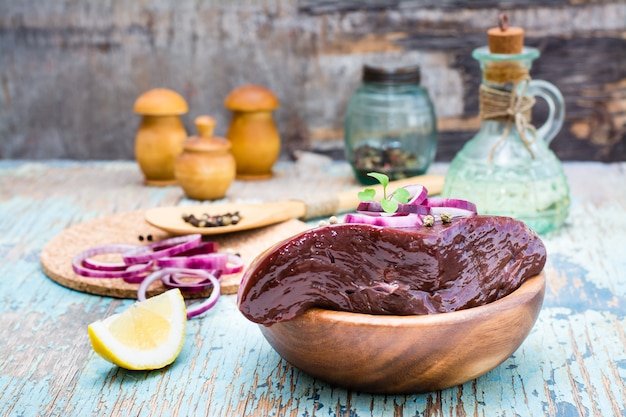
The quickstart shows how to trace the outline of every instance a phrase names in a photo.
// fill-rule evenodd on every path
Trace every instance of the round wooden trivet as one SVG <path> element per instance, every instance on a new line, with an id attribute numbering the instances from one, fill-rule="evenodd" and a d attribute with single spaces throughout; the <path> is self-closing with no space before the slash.
<path id="1" fill-rule="evenodd" d="M 144 219 L 145 211 L 134 211 L 116 214 L 103 218 L 93 220 L 71 226 L 49 241 L 45 246 L 41 255 L 42 269 L 49 278 L 66 287 L 86 293 L 122 298 L 137 298 L 138 284 L 127 283 L 122 279 L 107 279 L 83 277 L 73 273 L 72 260 L 75 255 L 94 245 L 123 243 L 134 244 L 148 243 L 139 241 L 139 236 L 151 235 L 155 242 L 172 236 L 167 233 L 149 224 Z M 209 240 L 219 242 L 219 251 L 228 251 L 241 254 L 246 267 L 261 253 L 271 246 L 285 239 L 309 228 L 307 224 L 297 220 L 290 220 L 279 224 L 242 232 L 211 236 Z M 221 289 L 222 294 L 236 294 L 243 273 L 237 274 L 223 275 Z M 165 288 L 159 280 L 148 289 L 148 297 L 165 291 Z M 205 297 L 209 294 L 210 290 L 205 293 L 197 293 L 189 295 L 190 298 Z"/>

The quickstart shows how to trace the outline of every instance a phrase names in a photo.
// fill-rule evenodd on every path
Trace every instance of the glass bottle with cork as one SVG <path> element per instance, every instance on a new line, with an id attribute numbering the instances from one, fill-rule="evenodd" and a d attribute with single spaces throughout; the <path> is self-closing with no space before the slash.
<path id="1" fill-rule="evenodd" d="M 530 75 L 531 64 L 540 54 L 536 48 L 524 46 L 524 28 L 509 26 L 507 16 L 501 13 L 498 27 L 488 29 L 488 46 L 475 49 L 472 55 L 481 65 L 482 81 L 479 91 L 481 126 L 479 131 L 461 150 L 452 161 L 445 179 L 442 196 L 471 200 L 476 204 L 479 214 L 500 215 L 517 218 L 525 222 L 539 234 L 560 228 L 567 218 L 569 207 L 569 188 L 560 161 L 549 148 L 549 144 L 562 127 L 565 109 L 563 97 L 558 89 L 547 81 L 531 79 Z M 531 122 L 531 111 L 537 97 L 542 98 L 547 103 L 548 115 L 542 126 L 536 128 Z"/>
<path id="2" fill-rule="evenodd" d="M 427 171 L 435 156 L 437 141 L 435 110 L 427 90 L 420 84 L 421 74 L 419 66 L 400 66 L 400 67 L 364 65 L 362 72 L 362 83 L 354 93 L 348 104 L 344 124 L 345 157 L 351 165 L 358 181 L 363 184 L 372 184 L 377 181 L 366 174 L 373 171 L 384 173 L 394 180 L 421 174 Z"/>

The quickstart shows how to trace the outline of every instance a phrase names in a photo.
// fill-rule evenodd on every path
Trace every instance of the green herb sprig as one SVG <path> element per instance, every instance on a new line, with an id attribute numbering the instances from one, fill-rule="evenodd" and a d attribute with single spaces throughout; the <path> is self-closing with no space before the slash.
<path id="1" fill-rule="evenodd" d="M 389 183 L 389 177 L 384 174 L 375 172 L 366 173 L 367 175 L 376 179 L 383 187 L 383 196 L 380 202 L 383 210 L 387 213 L 392 214 L 396 212 L 399 204 L 405 204 L 409 201 L 410 193 L 404 188 L 397 188 L 388 198 L 387 191 L 387 187 Z M 363 202 L 375 201 L 376 192 L 373 188 L 368 188 L 358 193 L 359 199 Z"/>

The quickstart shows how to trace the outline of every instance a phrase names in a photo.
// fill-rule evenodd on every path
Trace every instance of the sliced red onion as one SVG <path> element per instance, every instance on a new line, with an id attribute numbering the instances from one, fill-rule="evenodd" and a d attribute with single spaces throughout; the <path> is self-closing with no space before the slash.
<path id="1" fill-rule="evenodd" d="M 131 264 L 142 263 L 169 256 L 173 256 L 192 249 L 200 245 L 201 241 L 201 234 L 191 234 L 167 239 L 149 244 L 141 246 L 135 249 L 122 254 L 125 264 Z"/>
<path id="2" fill-rule="evenodd" d="M 380 226 L 402 228 L 406 228 L 415 227 L 423 224 L 422 216 L 411 214 L 404 216 L 375 216 L 355 214 L 349 213 L 345 215 L 344 223 L 356 223 Z"/>
<path id="3" fill-rule="evenodd" d="M 205 290 L 212 286 L 212 283 L 206 276 L 199 274 L 185 273 L 179 272 L 177 273 L 172 273 L 164 275 L 162 278 L 163 283 L 170 288 L 178 288 L 187 292 L 200 292 Z M 222 273 L 221 270 L 215 270 L 211 271 L 206 271 L 213 275 L 217 280 L 221 282 L 221 277 Z M 185 268 L 179 268 L 179 270 L 185 270 Z"/>
<path id="4" fill-rule="evenodd" d="M 199 315 L 213 307 L 221 294 L 219 279 L 222 274 L 229 274 L 242 271 L 244 264 L 240 256 L 226 253 L 217 253 L 218 242 L 201 242 L 201 235 L 194 234 L 172 238 L 142 246 L 121 244 L 95 246 L 84 251 L 75 256 L 72 261 L 73 270 L 78 274 L 89 277 L 104 278 L 121 278 L 130 283 L 138 283 L 138 298 L 141 302 L 146 299 L 146 290 L 151 284 L 160 279 L 167 288 L 178 288 L 185 292 L 198 292 L 213 289 L 209 297 L 200 303 L 193 304 L 186 310 L 188 319 Z M 121 254 L 124 263 L 104 262 L 89 258 L 105 254 Z M 155 265 L 160 269 L 152 271 Z"/>
<path id="5" fill-rule="evenodd" d="M 210 277 L 213 283 L 213 289 L 210 295 L 207 299 L 200 303 L 196 303 L 191 305 L 187 310 L 187 319 L 190 319 L 199 315 L 205 312 L 214 307 L 218 300 L 220 296 L 221 289 L 218 281 L 214 277 Z"/>
<path id="6" fill-rule="evenodd" d="M 127 269 L 128 265 L 123 262 L 108 262 L 95 260 L 89 257 L 82 260 L 82 264 L 85 268 L 90 269 L 104 271 L 122 271 Z M 123 253 L 137 248 L 139 245 L 121 244 L 114 245 L 102 245 L 111 249 L 111 252 L 105 252 L 106 254 Z M 105 254 L 105 253 L 99 253 L 91 256 L 101 255 L 99 254 Z"/>
<path id="7" fill-rule="evenodd" d="M 107 254 L 126 253 L 129 245 L 114 244 L 112 245 L 101 245 L 90 248 L 76 255 L 72 260 L 72 267 L 75 273 L 85 277 L 102 278 L 121 278 L 126 280 L 130 280 L 142 278 L 152 267 L 152 261 L 144 262 L 133 265 L 128 265 L 123 269 L 114 270 L 110 269 L 98 269 L 85 266 L 84 261 L 94 256 Z"/>
<path id="8" fill-rule="evenodd" d="M 228 262 L 228 254 L 224 253 L 210 253 L 212 254 L 188 256 L 177 256 L 160 258 L 155 261 L 157 266 L 163 268 L 171 267 L 178 268 L 204 269 L 209 270 L 225 268 Z"/>
<path id="9" fill-rule="evenodd" d="M 244 262 L 241 256 L 233 254 L 228 254 L 228 261 L 227 265 L 223 270 L 223 274 L 230 274 L 237 273 L 242 271 L 244 267 Z"/>
<path id="10" fill-rule="evenodd" d="M 455 218 L 470 217 L 476 215 L 476 212 L 469 210 L 459 208 L 449 207 L 430 207 L 430 214 L 434 216 L 436 219 L 440 219 L 442 213 L 446 213 L 452 217 L 450 218 Z"/>
<path id="11" fill-rule="evenodd" d="M 132 283 L 138 283 L 142 282 L 145 277 L 153 270 L 153 266 L 152 262 L 147 264 L 135 264 L 128 267 L 127 271 L 139 271 L 135 274 L 132 274 L 126 277 L 122 277 L 125 282 Z M 149 268 L 142 268 L 143 265 L 149 265 Z"/>
<path id="12" fill-rule="evenodd" d="M 237 255 L 225 253 L 212 253 L 205 255 L 198 255 L 186 257 L 178 256 L 161 258 L 155 261 L 156 265 L 161 268 L 183 268 L 209 270 L 220 270 L 225 274 L 231 274 L 239 272 L 243 269 L 244 265 L 243 259 Z"/>
<path id="13" fill-rule="evenodd" d="M 125 263 L 121 262 L 104 262 L 96 260 L 91 259 L 87 259 L 83 260 L 82 265 L 83 266 L 88 269 L 102 271 L 121 271 L 125 270 L 130 266 Z"/>
<path id="14" fill-rule="evenodd" d="M 360 202 L 357 208 L 357 213 L 373 216 L 404 216 L 410 214 L 422 214 L 424 215 L 429 213 L 428 207 L 416 204 L 403 203 L 399 203 L 397 211 L 394 214 L 386 213 L 382 207 L 381 203 L 375 202 Z"/>
<path id="15" fill-rule="evenodd" d="M 213 307 L 217 302 L 220 295 L 220 285 L 218 279 L 211 273 L 207 271 L 201 270 L 178 268 L 165 268 L 152 273 L 141 282 L 138 289 L 138 300 L 142 301 L 146 300 L 146 290 L 152 283 L 160 279 L 163 280 L 164 276 L 175 274 L 184 274 L 195 277 L 201 276 L 201 277 L 209 280 L 213 288 L 209 297 L 201 303 L 192 304 L 187 310 L 187 320 L 201 314 Z M 209 287 L 204 288 L 208 289 Z"/>
<path id="16" fill-rule="evenodd" d="M 424 204 L 430 207 L 440 207 L 460 209 L 472 212 L 476 214 L 477 212 L 475 204 L 470 201 L 450 198 L 437 197 L 433 197 L 425 200 Z"/>
<path id="17" fill-rule="evenodd" d="M 409 185 L 404 187 L 409 193 L 409 199 L 406 204 L 413 204 L 418 205 L 422 203 L 426 199 L 428 195 L 428 190 L 424 186 L 415 184 L 417 185 Z M 395 193 L 395 191 L 387 198 L 392 199 Z"/>
<path id="18" fill-rule="evenodd" d="M 204 255 L 218 252 L 219 245 L 218 242 L 211 241 L 209 242 L 202 242 L 197 246 L 185 251 L 178 254 L 175 256 L 187 256 Z"/>
<path id="19" fill-rule="evenodd" d="M 163 277 L 166 274 L 171 272 L 165 269 L 161 269 L 153 272 L 146 277 L 140 284 L 138 288 L 138 295 L 137 297 L 139 301 L 146 301 L 146 292 L 150 285 Z"/>
<path id="20" fill-rule="evenodd" d="M 358 223 L 382 226 L 402 228 L 415 227 L 423 224 L 423 216 L 431 215 L 440 221 L 443 213 L 447 214 L 452 218 L 468 217 L 477 214 L 475 203 L 464 200 L 438 197 L 428 198 L 428 190 L 420 185 L 412 185 L 404 187 L 410 193 L 409 201 L 405 204 L 399 203 L 397 212 L 389 214 L 384 211 L 381 204 L 376 202 L 361 202 L 357 208 L 357 214 L 346 214 L 345 223 Z M 395 194 L 391 194 L 387 199 L 392 199 Z"/>
<path id="21" fill-rule="evenodd" d="M 169 288 L 178 288 L 185 292 L 200 292 L 209 289 L 212 285 L 212 281 L 207 277 L 207 273 L 212 275 L 219 281 L 218 277 L 215 275 L 214 271 L 180 268 L 176 268 L 180 272 L 170 273 L 162 276 L 161 279 L 165 286 Z"/>

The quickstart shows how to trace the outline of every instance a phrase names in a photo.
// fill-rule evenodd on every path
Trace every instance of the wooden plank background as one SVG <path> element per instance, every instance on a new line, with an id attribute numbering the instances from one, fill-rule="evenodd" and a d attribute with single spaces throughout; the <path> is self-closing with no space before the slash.
<path id="1" fill-rule="evenodd" d="M 393 0 L 339 1 L 305 0 L 199 0 L 195 1 L 153 0 L 122 2 L 111 0 L 0 0 L 0 158 L 134 159 L 134 133 L 140 120 L 131 111 L 136 96 L 153 87 L 169 87 L 182 93 L 192 108 L 183 120 L 191 134 L 193 117 L 209 113 L 218 120 L 217 133 L 224 135 L 231 114 L 221 104 L 230 90 L 244 83 L 259 83 L 274 90 L 283 104 L 275 114 L 283 142 L 283 159 L 298 149 L 315 150 L 342 158 L 342 126 L 346 102 L 358 83 L 363 62 L 391 61 L 420 64 L 424 83 L 435 101 L 440 132 L 437 160 L 450 160 L 478 128 L 477 95 L 480 73 L 470 51 L 486 43 L 485 29 L 495 25 L 499 11 L 506 9 L 513 24 L 527 28 L 527 45 L 539 48 L 542 53 L 531 75 L 558 85 L 567 100 L 567 121 L 551 146 L 560 158 L 570 160 L 626 161 L 626 3 L 622 0 L 535 0 L 527 1 Z"/>

